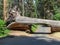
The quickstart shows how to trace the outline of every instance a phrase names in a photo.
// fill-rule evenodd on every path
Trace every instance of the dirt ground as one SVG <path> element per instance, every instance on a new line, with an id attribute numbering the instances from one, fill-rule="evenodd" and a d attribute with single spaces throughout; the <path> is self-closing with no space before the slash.
<path id="1" fill-rule="evenodd" d="M 59 40 L 60 38 L 60 32 L 56 32 L 54 33 L 46 35 L 51 38 Z"/>
<path id="2" fill-rule="evenodd" d="M 13 36 L 28 36 L 30 37 L 33 36 L 34 34 L 27 33 L 25 31 L 17 31 L 17 30 L 12 30 L 10 31 L 9 35 L 13 35 Z M 60 32 L 56 32 L 51 34 L 45 34 L 45 36 L 49 37 L 49 38 L 60 39 Z M 38 34 L 39 35 L 39 34 Z M 44 35 L 44 34 L 43 34 Z"/>
<path id="3" fill-rule="evenodd" d="M 24 31 L 23 31 L 11 30 L 9 34 L 9 35 L 18 36 L 32 36 L 32 34 L 27 33 Z"/>

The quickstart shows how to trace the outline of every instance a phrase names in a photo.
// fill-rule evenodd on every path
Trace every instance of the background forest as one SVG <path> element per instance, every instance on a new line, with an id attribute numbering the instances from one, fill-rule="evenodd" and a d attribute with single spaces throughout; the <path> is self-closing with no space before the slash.
<path id="1" fill-rule="evenodd" d="M 60 20 L 60 0 L 9 0 L 7 4 L 8 4 L 8 6 L 7 10 L 9 11 L 10 8 L 14 7 L 14 5 L 17 5 L 21 13 L 19 13 L 23 16 L 33 17 L 38 18 L 49 19 Z M 3 14 L 3 0 L 0 0 L 0 18 L 2 18 Z"/>

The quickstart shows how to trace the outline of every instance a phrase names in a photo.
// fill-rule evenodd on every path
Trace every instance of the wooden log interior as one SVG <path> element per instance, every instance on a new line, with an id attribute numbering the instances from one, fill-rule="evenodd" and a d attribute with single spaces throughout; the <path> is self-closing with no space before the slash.
<path id="1" fill-rule="evenodd" d="M 19 30 L 17 29 L 26 30 L 30 29 L 29 25 L 17 23 L 15 22 L 9 26 L 7 27 L 10 29 L 12 29 Z"/>

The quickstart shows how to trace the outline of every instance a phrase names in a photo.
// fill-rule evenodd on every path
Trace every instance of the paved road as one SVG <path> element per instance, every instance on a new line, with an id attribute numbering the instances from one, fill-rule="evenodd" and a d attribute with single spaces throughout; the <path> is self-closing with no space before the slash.
<path id="1" fill-rule="evenodd" d="M 32 34 L 34 35 L 30 37 L 26 36 L 11 36 L 1 39 L 0 40 L 0 45 L 60 45 L 60 41 L 50 38 L 46 37 L 45 34 Z"/>

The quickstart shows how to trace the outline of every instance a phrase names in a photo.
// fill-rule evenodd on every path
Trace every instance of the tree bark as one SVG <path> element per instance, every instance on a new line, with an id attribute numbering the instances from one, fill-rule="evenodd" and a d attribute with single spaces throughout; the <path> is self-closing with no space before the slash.
<path id="1" fill-rule="evenodd" d="M 7 16 L 7 8 L 6 10 L 7 6 L 7 0 L 3 0 L 4 5 L 3 6 L 3 12 L 4 22 L 6 20 Z"/>
<path id="2" fill-rule="evenodd" d="M 22 17 L 17 17 L 15 21 L 18 23 L 29 24 L 46 24 L 56 27 L 60 27 L 60 21 L 52 20 L 40 19 L 34 18 L 24 17 L 20 16 Z"/>

